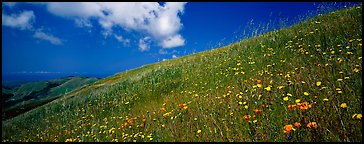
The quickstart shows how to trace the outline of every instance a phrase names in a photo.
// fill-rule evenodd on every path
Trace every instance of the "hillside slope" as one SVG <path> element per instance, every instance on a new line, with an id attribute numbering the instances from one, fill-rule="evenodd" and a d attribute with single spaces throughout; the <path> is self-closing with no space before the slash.
<path id="1" fill-rule="evenodd" d="M 24 114 L 3 122 L 2 137 L 4 142 L 9 141 L 362 141 L 362 122 L 361 118 L 362 110 L 362 5 L 325 14 L 287 28 L 271 32 L 220 48 L 141 67 L 106 78 L 67 94 L 61 98 Z"/>
<path id="2" fill-rule="evenodd" d="M 52 80 L 46 81 L 31 82 L 23 84 L 17 87 L 10 89 L 5 89 L 3 86 L 2 97 L 2 120 L 7 119 L 15 116 L 30 110 L 38 106 L 42 105 L 51 101 L 57 98 L 61 95 L 81 87 L 92 83 L 98 80 L 97 78 L 79 77 L 63 77 L 65 78 L 60 78 Z"/>

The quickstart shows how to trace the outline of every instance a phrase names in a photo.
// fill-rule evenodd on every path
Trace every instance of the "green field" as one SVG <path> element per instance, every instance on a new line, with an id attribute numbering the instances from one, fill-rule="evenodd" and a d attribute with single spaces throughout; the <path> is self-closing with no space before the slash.
<path id="1" fill-rule="evenodd" d="M 2 122 L 2 142 L 26 141 L 91 142 L 108 141 L 112 142 L 133 141 L 161 142 L 168 141 L 231 141 L 258 142 L 262 141 L 277 142 L 362 142 L 362 5 L 320 15 L 290 27 L 270 32 L 220 48 L 144 66 L 106 78 L 67 94 L 54 101 L 11 119 Z"/>

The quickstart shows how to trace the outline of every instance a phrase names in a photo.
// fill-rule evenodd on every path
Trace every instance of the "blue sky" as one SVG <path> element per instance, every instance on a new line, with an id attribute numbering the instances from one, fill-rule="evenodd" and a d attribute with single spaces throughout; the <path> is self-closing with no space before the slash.
<path id="1" fill-rule="evenodd" d="M 2 3 L 2 70 L 3 76 L 9 74 L 26 74 L 33 73 L 45 75 L 49 74 L 64 75 L 111 75 L 141 66 L 214 48 L 232 43 L 244 38 L 244 30 L 251 35 L 251 30 L 261 24 L 271 23 L 278 28 L 278 21 L 287 17 L 290 23 L 296 22 L 300 16 L 306 16 L 311 11 L 315 11 L 320 3 L 304 2 L 288 2 L 282 3 L 270 2 L 210 3 L 191 2 L 189 3 Z"/>

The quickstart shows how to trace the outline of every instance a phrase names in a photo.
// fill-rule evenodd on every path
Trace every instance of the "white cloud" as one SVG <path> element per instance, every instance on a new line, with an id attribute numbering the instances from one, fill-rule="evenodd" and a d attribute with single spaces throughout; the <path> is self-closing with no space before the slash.
<path id="1" fill-rule="evenodd" d="M 10 7 L 8 8 L 13 8 L 16 4 L 16 2 L 2 2 L 2 4 L 5 4 L 3 5 Z"/>
<path id="2" fill-rule="evenodd" d="M 176 58 L 178 57 L 174 54 L 173 53 L 172 58 Z"/>
<path id="3" fill-rule="evenodd" d="M 95 18 L 104 30 L 102 34 L 106 37 L 112 34 L 112 29 L 116 27 L 122 28 L 128 31 L 131 30 L 142 33 L 144 36 L 149 36 L 164 48 L 170 48 L 184 45 L 184 40 L 182 36 L 178 34 L 183 25 L 178 14 L 184 12 L 184 7 L 186 3 L 182 2 L 166 2 L 163 6 L 155 2 L 143 2 L 139 3 L 133 2 L 80 2 L 76 3 L 74 2 L 70 3 L 64 2 L 60 3 L 56 2 L 51 2 L 47 3 L 43 3 L 47 6 L 48 11 L 58 16 L 70 18 L 77 18 L 88 19 Z"/>
<path id="4" fill-rule="evenodd" d="M 84 27 L 91 28 L 92 26 L 91 22 L 87 19 L 78 18 L 80 19 L 75 19 L 75 21 L 76 25 L 80 27 Z"/>
<path id="5" fill-rule="evenodd" d="M 121 36 L 119 36 L 115 34 L 114 36 L 116 40 L 122 43 L 123 43 L 124 47 L 125 46 L 129 45 L 130 41 L 130 39 L 126 39 Z"/>
<path id="6" fill-rule="evenodd" d="M 101 7 L 98 3 L 86 2 L 48 2 L 46 3 L 41 3 L 39 4 L 44 4 L 47 6 L 47 10 L 53 14 L 63 17 L 78 17 L 87 18 L 95 16 L 100 16 L 104 15 L 102 13 Z"/>
<path id="7" fill-rule="evenodd" d="M 22 30 L 29 29 L 33 28 L 32 27 L 32 22 L 33 24 L 35 20 L 35 16 L 33 12 L 34 11 L 23 11 L 23 12 L 19 14 L 15 14 L 7 15 L 2 13 L 2 25 L 8 26 L 14 28 L 18 28 Z"/>
<path id="8" fill-rule="evenodd" d="M 163 40 L 161 44 L 163 48 L 171 48 L 175 47 L 182 46 L 185 44 L 185 40 L 180 36 L 182 35 L 177 35 L 173 36 Z"/>
<path id="9" fill-rule="evenodd" d="M 33 36 L 33 37 L 44 40 L 48 41 L 53 44 L 55 45 L 59 45 L 63 44 L 62 40 L 50 34 L 47 34 L 41 31 L 36 31 Z"/>
<path id="10" fill-rule="evenodd" d="M 150 37 L 146 37 L 144 38 L 139 40 L 139 50 L 143 52 L 144 51 L 148 51 L 150 48 L 149 44 L 150 42 Z"/>

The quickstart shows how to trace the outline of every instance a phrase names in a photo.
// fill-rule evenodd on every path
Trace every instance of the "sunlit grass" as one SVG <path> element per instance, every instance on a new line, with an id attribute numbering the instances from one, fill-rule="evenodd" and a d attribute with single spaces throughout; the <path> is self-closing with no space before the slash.
<path id="1" fill-rule="evenodd" d="M 362 64 L 362 5 L 322 15 L 291 27 L 271 32 L 224 47 L 145 66 L 101 80 L 89 86 L 69 94 L 58 100 L 15 118 L 3 122 L 2 133 L 3 142 L 10 141 L 110 141 L 114 142 L 131 141 L 286 141 L 300 142 L 305 141 L 362 141 L 362 127 L 361 123 L 362 111 Z"/>

